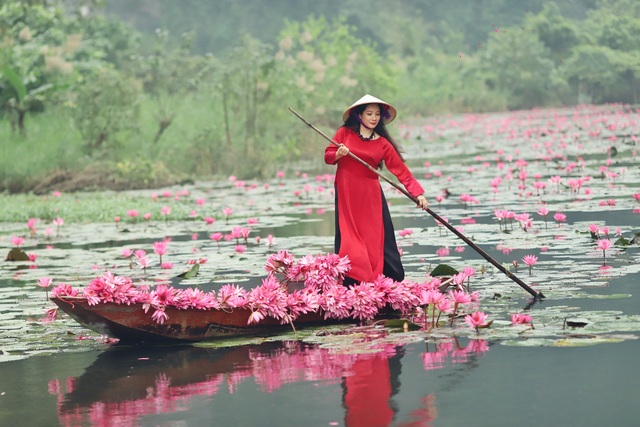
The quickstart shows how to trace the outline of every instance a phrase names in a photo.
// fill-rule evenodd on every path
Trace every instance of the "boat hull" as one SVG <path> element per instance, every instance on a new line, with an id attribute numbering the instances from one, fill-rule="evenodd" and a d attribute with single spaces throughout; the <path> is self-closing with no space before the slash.
<path id="1" fill-rule="evenodd" d="M 151 318 L 151 312 L 145 312 L 142 304 L 123 305 L 112 303 L 102 303 L 90 306 L 85 298 L 71 297 L 55 297 L 50 299 L 63 311 L 84 327 L 101 334 L 118 339 L 123 342 L 147 342 L 174 341 L 193 342 L 245 336 L 261 336 L 273 334 L 291 329 L 291 325 L 286 324 L 282 325 L 279 320 L 267 317 L 256 324 L 249 325 L 248 321 L 251 311 L 247 309 L 221 310 L 198 310 L 194 309 L 180 310 L 174 307 L 164 308 L 168 318 L 162 325 Z M 323 325 L 327 323 L 319 313 L 311 313 L 300 316 L 295 322 L 296 327 Z"/>

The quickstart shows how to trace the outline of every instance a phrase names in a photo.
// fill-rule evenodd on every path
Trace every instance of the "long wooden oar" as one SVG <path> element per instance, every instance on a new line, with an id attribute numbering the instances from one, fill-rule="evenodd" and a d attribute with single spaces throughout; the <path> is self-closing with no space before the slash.
<path id="1" fill-rule="evenodd" d="M 539 300 L 545 298 L 543 294 L 534 290 L 508 270 L 454 227 L 434 212 L 429 207 L 425 210 L 438 222 L 444 226 L 461 239 L 469 246 L 508 277 L 519 285 L 535 298 Z M 388 178 L 372 166 L 349 151 L 348 155 L 376 174 L 405 195 L 415 203 L 419 205 L 419 201 L 407 191 L 404 187 Z M 341 146 L 335 141 L 320 130 L 314 126 L 289 106 L 289 110 L 308 126 L 314 130 L 324 138 L 336 146 Z"/>

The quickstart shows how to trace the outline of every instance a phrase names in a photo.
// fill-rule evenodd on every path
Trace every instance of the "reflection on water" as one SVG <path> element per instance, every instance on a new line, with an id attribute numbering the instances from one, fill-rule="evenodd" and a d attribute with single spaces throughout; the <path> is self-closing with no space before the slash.
<path id="1" fill-rule="evenodd" d="M 48 383 L 49 393 L 57 396 L 58 420 L 62 426 L 105 425 L 132 426 L 140 425 L 146 416 L 155 415 L 156 421 L 181 419 L 187 422 L 194 420 L 196 411 L 190 410 L 205 400 L 213 417 L 222 409 L 216 405 L 215 395 L 231 395 L 246 405 L 245 425 L 264 425 L 268 420 L 262 412 L 249 410 L 258 399 L 255 394 L 280 394 L 277 401 L 287 401 L 290 390 L 283 390 L 285 385 L 301 383 L 340 394 L 340 405 L 324 414 L 332 418 L 322 425 L 379 426 L 427 426 L 437 417 L 435 396 L 428 394 L 419 398 L 417 407 L 394 421 L 398 406 L 395 400 L 401 386 L 400 379 L 405 348 L 382 338 L 379 331 L 368 335 L 366 351 L 354 352 L 344 348 L 331 348 L 294 341 L 276 342 L 227 348 L 169 347 L 124 348 L 116 346 L 98 356 L 80 377 L 56 378 Z M 450 364 L 465 363 L 488 350 L 488 343 L 482 340 L 471 340 L 464 346 L 454 337 L 427 345 L 420 356 L 425 370 L 441 369 Z M 303 391 L 306 411 L 313 412 L 323 406 L 324 402 Z M 291 415 L 305 422 L 304 416 L 294 411 Z M 316 423 L 319 419 L 306 419 L 307 423 Z"/>

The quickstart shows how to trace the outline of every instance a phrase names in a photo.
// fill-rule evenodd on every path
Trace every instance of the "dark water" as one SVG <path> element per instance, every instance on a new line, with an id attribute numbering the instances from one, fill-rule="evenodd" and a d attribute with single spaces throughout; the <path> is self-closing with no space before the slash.
<path id="1" fill-rule="evenodd" d="M 105 425 L 132 426 L 216 425 L 225 426 L 452 426 L 469 425 L 492 426 L 636 426 L 640 415 L 637 403 L 640 377 L 624 368 L 635 366 L 640 346 L 636 339 L 617 344 L 572 348 L 512 347 L 465 339 L 448 339 L 433 343 L 417 343 L 401 346 L 390 346 L 377 353 L 356 355 L 336 354 L 316 346 L 290 342 L 217 349 L 186 347 L 146 348 L 112 348 L 108 350 L 56 355 L 6 363 L 3 368 L 0 410 L 2 425 L 56 426 Z"/>

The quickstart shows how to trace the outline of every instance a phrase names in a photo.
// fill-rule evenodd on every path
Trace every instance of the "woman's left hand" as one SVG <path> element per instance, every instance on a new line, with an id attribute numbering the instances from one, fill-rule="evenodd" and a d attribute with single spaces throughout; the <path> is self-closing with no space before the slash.
<path id="1" fill-rule="evenodd" d="M 418 203 L 417 207 L 422 209 L 426 211 L 429 207 L 429 204 L 425 197 L 422 195 L 418 195 L 417 198 Z"/>

